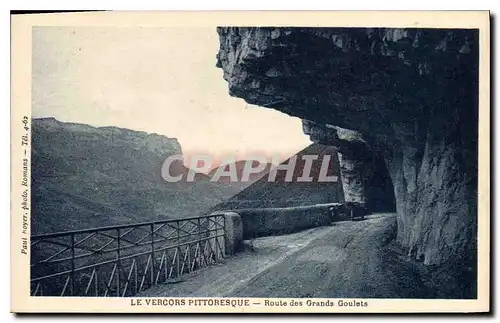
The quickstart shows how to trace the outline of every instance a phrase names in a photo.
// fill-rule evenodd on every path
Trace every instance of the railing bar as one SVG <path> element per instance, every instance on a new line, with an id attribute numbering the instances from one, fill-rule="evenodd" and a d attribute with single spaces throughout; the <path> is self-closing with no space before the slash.
<path id="1" fill-rule="evenodd" d="M 221 240 L 222 240 L 222 246 L 224 246 L 222 253 L 222 254 L 223 259 L 226 255 L 226 250 L 225 246 L 226 242 L 226 218 L 225 216 L 221 216 L 223 223 L 223 232 Z M 222 250 L 222 247 L 221 248 Z"/>
<path id="2" fill-rule="evenodd" d="M 74 296 L 75 282 L 75 236 L 73 233 L 71 236 L 71 280 L 71 296 Z"/>
<path id="3" fill-rule="evenodd" d="M 139 243 L 150 236 L 151 236 L 151 232 L 149 229 L 148 231 L 145 229 L 141 228 L 137 228 L 138 230 L 142 230 L 142 231 L 147 233 L 147 234 L 139 239 L 136 243 Z M 165 240 L 169 238 L 163 236 L 158 233 L 159 229 L 163 228 L 163 225 L 162 227 L 153 231 L 153 235 L 159 236 L 165 239 Z"/>
<path id="4" fill-rule="evenodd" d="M 182 219 L 178 219 L 180 220 L 173 220 L 170 222 L 177 224 L 174 226 L 170 225 L 170 223 L 168 223 L 164 224 L 175 231 L 176 229 L 177 231 L 177 227 L 178 223 L 176 222 L 184 222 L 180 228 L 182 229 L 183 228 L 188 224 L 191 222 L 187 221 L 186 221 Z"/>
<path id="5" fill-rule="evenodd" d="M 184 218 L 175 220 L 162 220 L 145 222 L 133 224 L 128 224 L 112 226 L 106 226 L 87 229 L 60 232 L 45 234 L 31 236 L 31 241 L 33 242 L 41 239 L 59 237 L 64 236 L 68 236 L 72 234 L 76 234 L 91 233 L 99 231 L 111 231 L 119 228 L 123 229 L 128 228 L 137 228 L 142 226 L 146 226 L 152 224 L 166 224 L 178 221 L 184 221 L 195 220 L 199 218 L 213 218 L 221 215 L 204 215 L 200 216 L 188 217 Z"/>
<path id="6" fill-rule="evenodd" d="M 181 273 L 184 273 L 184 270 L 187 259 L 188 261 L 189 246 L 190 245 L 186 246 L 185 253 L 183 259 L 181 271 Z M 189 270 L 189 262 L 188 264 L 188 272 Z"/>
<path id="7" fill-rule="evenodd" d="M 75 268 L 75 272 L 107 264 L 116 262 L 116 259 L 109 260 L 94 264 L 80 267 L 79 268 Z M 70 270 L 60 272 L 48 275 L 42 277 L 38 277 L 31 280 L 33 282 L 37 281 L 70 273 L 72 271 Z M 160 248 L 156 248 L 155 252 L 171 249 L 177 248 L 178 246 L 182 246 L 186 245 L 190 243 L 196 243 L 200 241 L 198 241 L 190 241 L 177 245 L 164 247 Z M 150 254 L 150 251 L 138 253 L 122 257 L 122 260 L 124 260 L 143 255 Z M 211 238 L 204 238 L 201 241 L 203 241 Z M 218 237 L 222 237 L 224 235 L 218 235 Z"/>
<path id="8" fill-rule="evenodd" d="M 174 224 L 176 225 L 167 224 L 167 227 L 172 230 L 170 231 L 168 236 L 170 237 L 173 236 L 175 237 L 173 238 L 174 240 L 177 236 L 178 227 L 177 229 L 177 223 Z"/>
<path id="9" fill-rule="evenodd" d="M 168 273 L 168 269 L 172 267 L 172 265 L 170 263 L 170 257 L 168 255 L 168 250 L 164 250 L 163 252 L 165 253 L 165 280 L 166 280 L 170 277 Z"/>
<path id="10" fill-rule="evenodd" d="M 166 240 L 172 240 L 176 238 L 174 236 L 173 238 L 171 237 L 175 234 L 175 230 L 170 231 L 166 236 L 161 235 L 157 233 L 155 234 L 159 236 L 160 236 Z"/>
<path id="11" fill-rule="evenodd" d="M 206 242 L 206 243 L 208 246 L 207 250 L 208 254 L 208 259 L 210 262 L 210 264 L 213 264 L 215 261 L 214 254 L 211 242 L 212 242 L 212 239 Z"/>
<path id="12" fill-rule="evenodd" d="M 158 282 L 160 275 L 162 271 L 162 268 L 164 263 L 165 255 L 165 250 L 162 254 L 162 257 L 161 257 L 159 266 L 155 281 L 155 284 L 158 284 Z"/>
<path id="13" fill-rule="evenodd" d="M 147 233 L 138 240 L 133 244 L 141 245 L 141 242 L 150 236 L 150 234 L 147 230 L 146 232 Z M 136 229 L 144 231 L 142 228 L 136 228 Z M 150 242 L 148 241 L 147 241 L 146 244 Z"/>
<path id="14" fill-rule="evenodd" d="M 222 229 L 221 229 L 223 236 L 224 237 L 218 238 L 218 245 L 220 253 L 220 257 L 221 259 L 225 258 L 225 248 L 226 230 L 226 221 L 225 216 L 221 216 L 222 224 Z"/>
<path id="15" fill-rule="evenodd" d="M 213 262 L 213 263 L 217 263 L 217 258 L 218 260 L 217 253 L 216 242 L 216 238 L 214 238 L 210 243 L 211 254 L 211 258 Z"/>
<path id="16" fill-rule="evenodd" d="M 177 230 L 177 240 L 176 247 L 177 245 L 176 253 L 177 257 L 176 258 L 176 272 L 178 278 L 181 275 L 180 270 L 180 245 L 179 247 L 180 241 L 180 222 L 176 222 Z"/>
<path id="17" fill-rule="evenodd" d="M 149 231 L 148 233 L 137 241 L 135 242 L 139 244 L 145 239 L 148 238 L 151 234 Z M 156 241 L 163 241 L 171 239 L 169 238 L 164 236 L 157 233 L 154 234 L 157 236 L 159 236 L 165 239 L 162 240 L 160 239 Z M 150 241 L 146 242 L 146 243 L 150 243 L 148 242 Z"/>
<path id="18" fill-rule="evenodd" d="M 106 247 L 113 243 L 116 239 L 109 240 L 111 241 L 106 242 L 106 244 L 101 247 L 97 249 L 91 249 L 87 248 L 83 250 L 89 250 L 93 253 L 104 253 L 109 252 L 109 250 L 105 250 Z M 79 248 L 82 249 L 84 248 Z M 114 252 L 114 249 L 113 250 Z"/>
<path id="19" fill-rule="evenodd" d="M 36 293 L 37 295 L 38 289 L 39 289 L 41 284 L 38 282 L 35 287 L 35 289 L 33 293 L 33 296 L 37 296 Z"/>
<path id="20" fill-rule="evenodd" d="M 98 277 L 98 273 L 99 272 L 95 271 L 95 296 L 99 296 L 99 290 Z"/>
<path id="21" fill-rule="evenodd" d="M 188 223 L 195 225 L 194 226 L 190 231 L 188 231 L 183 229 L 184 226 L 185 228 L 185 224 L 180 227 L 179 230 L 186 234 L 182 235 L 179 236 L 182 237 L 190 236 L 197 230 L 197 226 L 191 222 Z M 170 236 L 178 232 L 176 227 L 170 227 L 175 230 L 173 231 L 168 235 Z M 175 239 L 174 237 L 173 239 Z"/>
<path id="22" fill-rule="evenodd" d="M 135 228 L 130 228 L 130 229 L 124 232 L 121 236 L 121 238 L 122 238 L 127 235 L 131 232 L 135 230 Z"/>
<path id="23" fill-rule="evenodd" d="M 126 294 L 127 289 L 128 291 L 128 286 L 131 278 L 132 276 L 133 271 L 135 264 L 135 258 L 134 258 L 131 265 L 129 272 L 127 276 L 127 280 L 124 286 L 122 296 L 123 298 Z"/>
<path id="24" fill-rule="evenodd" d="M 169 223 L 176 223 L 178 221 L 184 222 L 181 227 L 182 228 L 188 224 L 190 222 L 183 220 L 185 219 L 181 219 L 177 220 L 178 219 L 174 220 L 169 221 L 171 222 L 165 223 L 162 225 L 162 228 L 166 226 L 174 230 L 175 232 L 176 227 L 174 227 Z"/>
<path id="25" fill-rule="evenodd" d="M 186 247 L 187 258 L 188 268 L 188 273 L 191 272 L 191 247 L 192 246 L 188 245 Z"/>
<path id="26" fill-rule="evenodd" d="M 224 253 L 221 246 L 220 240 L 217 237 L 217 244 L 220 254 L 220 259 L 224 258 Z"/>
<path id="27" fill-rule="evenodd" d="M 185 230 L 181 228 L 178 228 L 178 230 L 186 234 L 186 235 L 190 235 L 195 231 L 197 230 L 195 228 L 193 231 L 193 229 L 190 231 Z"/>
<path id="28" fill-rule="evenodd" d="M 172 240 L 176 239 L 176 237 L 172 238 L 169 237 L 176 233 L 174 230 L 173 232 L 171 232 L 166 236 L 161 235 L 157 233 L 154 234 L 164 239 L 159 239 L 155 240 L 155 242 L 159 242 L 168 240 Z M 179 230 L 187 234 L 181 235 L 180 236 L 181 238 L 189 236 L 191 236 L 193 232 L 198 228 L 194 227 L 191 231 L 181 230 Z M 213 227 L 215 228 L 204 230 L 206 231 L 201 231 L 201 233 L 209 233 L 218 231 L 222 229 L 222 227 L 216 228 L 218 227 Z M 126 240 L 122 238 L 122 240 L 134 245 L 145 245 L 143 244 L 139 244 L 139 241 L 134 242 L 129 240 Z M 150 236 L 150 232 L 148 234 L 140 239 L 140 241 L 141 241 Z M 104 235 L 111 238 L 115 238 L 113 236 L 102 234 Z M 127 246 L 127 248 L 134 247 L 132 246 Z M 155 230 L 156 233 L 159 230 Z"/>
<path id="29" fill-rule="evenodd" d="M 92 286 L 93 279 L 95 272 L 95 267 L 92 272 L 88 283 L 85 290 L 85 296 L 87 296 L 90 289 L 91 284 Z"/>
<path id="30" fill-rule="evenodd" d="M 211 264 L 211 260 L 209 256 L 210 256 L 209 243 L 211 239 L 211 238 L 208 240 L 204 241 L 204 252 L 203 252 L 205 259 L 206 266 L 210 265 Z"/>
<path id="31" fill-rule="evenodd" d="M 69 284 L 70 276 L 68 275 L 62 290 L 60 296 L 64 296 L 65 293 L 68 285 Z"/>
<path id="32" fill-rule="evenodd" d="M 75 259 L 79 259 L 94 255 L 95 253 L 102 255 L 109 253 L 113 253 L 116 252 L 116 248 L 105 250 L 102 249 L 108 246 L 114 242 L 114 240 L 106 242 L 106 245 L 98 249 L 84 249 L 86 250 L 91 250 L 92 252 L 75 256 Z M 30 265 L 32 267 L 38 264 L 50 264 L 57 263 L 72 259 L 72 257 L 68 257 L 62 258 L 50 261 L 51 260 L 47 261 L 48 258 Z M 150 241 L 142 243 L 135 245 L 126 246 L 121 248 L 123 250 L 128 250 L 128 249 L 149 244 L 150 244 Z M 159 239 L 154 241 L 156 243 L 162 242 L 164 241 L 173 240 L 177 239 L 176 236 L 175 238 L 171 238 L 163 240 Z M 218 230 L 207 230 L 202 232 L 203 234 L 216 231 Z M 191 234 L 187 235 L 181 235 L 180 238 L 184 238 L 193 235 Z M 49 258 L 54 258 L 54 255 Z M 83 249 L 80 247 L 76 249 Z M 149 238 L 149 235 L 145 236 Z M 63 252 L 68 250 L 68 249 L 64 250 Z M 132 241 L 128 243 L 133 243 Z M 111 237 L 113 236 L 108 236 Z"/>
<path id="33" fill-rule="evenodd" d="M 204 262 L 205 267 L 209 265 L 209 263 L 207 257 L 207 245 L 211 237 L 209 237 L 201 241 L 201 250 L 200 248 L 202 259 L 203 257 L 202 262 Z"/>
<path id="34" fill-rule="evenodd" d="M 201 260 L 200 262 L 201 257 L 200 252 L 200 244 L 198 243 L 196 244 L 195 259 L 194 264 L 196 264 L 198 265 L 198 269 L 202 267 Z"/>
<path id="35" fill-rule="evenodd" d="M 174 220 L 148 222 L 150 231 L 136 242 L 123 238 L 135 229 L 146 231 L 139 225 L 114 226 L 117 233 L 116 237 L 97 230 L 75 230 L 71 236 L 71 247 L 58 241 L 42 240 L 36 240 L 37 236 L 34 237 L 32 246 L 42 242 L 57 245 L 61 245 L 66 248 L 60 251 L 37 264 L 52 264 L 71 259 L 71 269 L 37 278 L 31 279 L 31 283 L 37 283 L 34 294 L 43 289 L 40 280 L 60 276 L 68 273 L 62 295 L 68 290 L 69 280 L 71 278 L 71 294 L 75 295 L 76 273 L 86 269 L 92 268 L 92 272 L 84 292 L 87 296 L 94 281 L 96 288 L 96 297 L 99 293 L 99 289 L 97 267 L 115 262 L 103 296 L 107 296 L 112 291 L 111 287 L 116 272 L 118 269 L 117 286 L 117 295 L 127 295 L 132 273 L 135 273 L 135 285 L 136 293 L 145 287 L 146 276 L 149 269 L 151 274 L 150 281 L 151 285 L 158 284 L 162 270 L 167 279 L 171 277 L 175 266 L 177 276 L 184 275 L 187 265 L 187 272 L 193 271 L 197 262 L 200 268 L 217 262 L 219 258 L 219 251 L 224 258 L 224 251 L 221 244 L 225 236 L 225 217 L 220 215 L 187 218 Z M 95 251 L 80 255 L 75 254 L 75 249 L 91 250 L 80 245 L 98 234 L 112 239 Z M 76 259 L 80 259 L 97 254 L 104 255 L 114 251 L 117 255 L 116 259 L 102 261 L 98 263 L 76 268 Z M 147 263 L 141 278 L 140 287 L 138 277 L 138 263 L 135 257 L 149 254 Z M 122 260 L 134 258 L 122 290 Z M 127 250 L 148 244 L 151 243 L 151 250 L 132 254 L 122 257 L 122 251 Z M 155 254 L 163 250 L 157 273 Z M 68 250 L 71 249 L 71 257 L 53 260 Z M 181 238 L 192 237 L 197 230 L 198 238 L 181 243 Z M 80 240 L 75 240 L 75 234 L 91 233 Z M 168 230 L 166 235 L 158 233 L 164 228 L 175 229 L 173 231 Z M 168 250 L 175 250 L 170 266 L 169 254 Z M 117 248 L 105 249 L 115 241 L 117 240 Z M 53 235 L 44 235 L 46 239 L 57 237 Z M 192 260 L 192 248 L 195 243 L 196 247 Z M 188 226 L 194 225 L 194 221 L 198 222 L 194 227 L 185 229 Z M 126 232 L 120 232 L 120 228 L 128 228 Z M 141 243 L 145 238 L 150 238 L 149 242 Z M 185 246 L 183 256 L 180 248 Z M 130 245 L 122 246 L 122 241 Z M 160 225 L 155 229 L 154 224 Z M 219 234 L 222 226 L 223 233 Z M 159 246 L 154 244 L 164 244 Z M 175 223 L 175 227 L 171 226 Z M 172 237 L 175 233 L 176 237 Z"/>
<path id="36" fill-rule="evenodd" d="M 206 254 L 208 247 L 207 249 L 208 241 L 208 240 L 203 242 L 206 244 L 204 245 L 202 254 L 205 262 L 205 266 L 208 266 L 209 264 L 207 258 L 207 254 Z"/>
<path id="37" fill-rule="evenodd" d="M 211 249 L 207 252 L 209 252 L 208 257 L 209 255 L 209 259 L 212 263 L 216 261 L 214 256 L 214 252 L 212 247 L 211 242 L 212 239 L 206 241 L 206 245 L 208 245 L 208 249 Z"/>
<path id="38" fill-rule="evenodd" d="M 158 231 L 159 231 L 166 226 L 166 224 L 162 224 L 160 227 L 156 228 L 153 232 L 153 236 L 155 235 L 160 237 L 166 240 L 170 239 L 168 237 L 174 233 L 172 232 L 170 232 L 169 235 L 165 236 L 158 233 Z"/>
<path id="39" fill-rule="evenodd" d="M 174 229 L 174 231 L 170 232 L 167 236 L 162 235 L 158 233 L 157 233 L 161 228 L 165 227 L 165 224 L 153 231 L 154 235 L 158 236 L 164 239 L 165 240 L 163 240 L 160 239 L 155 241 L 162 241 L 176 239 L 174 238 L 170 238 L 175 232 L 175 230 L 173 227 L 169 226 L 167 227 Z M 145 229 L 141 228 L 136 228 L 143 231 L 147 233 L 146 235 L 139 239 L 136 243 L 139 243 L 151 235 L 150 231 L 146 231 Z M 134 242 L 129 242 L 132 243 Z"/>
<path id="40" fill-rule="evenodd" d="M 106 237 L 114 239 L 113 240 L 113 241 L 117 239 L 117 237 L 104 233 L 97 233 L 99 234 Z M 122 237 L 126 234 L 122 234 L 120 237 L 121 240 L 127 242 L 131 244 L 135 244 L 135 243 L 127 239 L 125 239 Z M 130 230 L 129 231 L 129 232 L 134 230 L 132 229 Z M 91 249 L 86 249 L 89 250 Z M 119 230 L 118 228 L 117 230 Z"/>
<path id="41" fill-rule="evenodd" d="M 143 273 L 141 279 L 141 283 L 139 287 L 139 291 L 141 291 L 144 284 L 147 272 L 149 267 L 151 256 L 152 255 L 149 255 L 144 272 Z"/>
<path id="42" fill-rule="evenodd" d="M 222 259 L 222 255 L 220 245 L 220 239 L 217 237 L 213 238 L 215 239 L 214 247 L 216 255 L 215 254 L 216 260 L 217 261 L 218 261 Z M 221 230 L 224 234 L 223 224 L 221 225 L 220 220 L 221 219 L 217 218 L 218 226 L 219 224 L 219 229 L 216 233 L 216 236 Z M 221 229 L 220 227 L 221 227 L 223 228 Z"/>
<path id="43" fill-rule="evenodd" d="M 117 268 L 117 264 L 115 262 L 115 265 L 114 265 L 109 279 L 107 285 L 106 283 L 106 288 L 104 296 L 106 297 L 111 287 L 111 284 L 114 278 L 116 269 Z"/>
<path id="44" fill-rule="evenodd" d="M 151 271 L 150 282 L 152 286 L 154 283 L 154 275 L 155 258 L 154 239 L 154 224 L 152 224 L 150 225 L 151 233 Z"/>
<path id="45" fill-rule="evenodd" d="M 43 263 L 47 262 L 68 250 L 72 247 L 72 244 L 68 245 L 61 242 L 46 240 L 39 240 L 34 243 L 34 245 L 32 242 L 31 247 L 32 247 L 39 243 L 44 242 L 51 244 L 60 245 L 58 246 L 66 247 L 65 249 L 61 250 L 49 257 L 39 262 L 39 263 Z M 77 242 L 75 242 L 73 247 L 75 247 L 79 244 L 82 243 L 90 238 L 96 234 L 97 233 L 93 233 Z"/>
<path id="46" fill-rule="evenodd" d="M 93 232 L 95 233 L 92 233 L 88 235 L 84 238 L 80 239 L 79 241 L 75 242 L 75 247 L 81 243 L 82 243 L 89 239 L 97 234 L 97 232 Z"/>
<path id="47" fill-rule="evenodd" d="M 111 240 L 104 246 L 99 249 L 94 249 L 87 247 L 76 247 L 76 244 L 75 247 L 77 249 L 84 250 L 88 250 L 94 253 L 100 252 L 101 250 L 113 242 L 115 240 Z M 39 262 L 42 263 L 42 262 L 45 263 L 45 262 L 49 263 L 50 261 L 49 262 L 46 258 L 45 260 Z M 60 252 L 59 253 L 59 254 L 67 250 L 69 249 L 67 249 Z M 53 256 L 51 256 L 49 260 L 55 256 L 54 254 Z M 47 242 L 54 243 L 53 241 L 49 241 Z M 59 244 L 57 245 L 61 245 L 63 244 Z M 57 244 L 56 242 L 55 244 Z"/>
<path id="48" fill-rule="evenodd" d="M 216 250 L 217 237 L 213 236 L 209 243 L 209 244 L 211 251 L 211 258 L 214 264 L 215 263 L 217 262 L 217 248 Z M 215 231 L 215 234 L 216 236 L 218 231 L 217 226 L 218 226 L 217 222 L 213 222 L 213 226 Z M 215 218 L 216 220 L 218 219 L 216 218 Z"/>
<path id="49" fill-rule="evenodd" d="M 93 251 L 85 254 L 77 255 L 76 254 L 75 259 L 79 259 L 94 255 L 94 254 L 105 255 L 103 254 L 113 253 L 117 251 L 117 248 L 112 248 L 114 249 L 110 249 L 102 251 Z M 51 264 L 61 262 L 71 259 L 71 257 L 67 257 L 51 261 L 43 261 L 30 265 L 34 266 L 38 264 L 46 264 L 44 263 Z M 139 246 L 143 246 L 149 244 L 149 240 L 148 242 L 136 245 L 121 247 L 123 248 L 120 249 L 125 250 Z M 104 247 L 108 246 L 114 242 L 114 239 L 113 241 L 109 241 Z M 102 250 L 102 248 L 101 248 L 97 250 Z"/>
<path id="50" fill-rule="evenodd" d="M 117 228 L 117 235 L 116 239 L 117 243 L 117 286 L 117 296 L 120 296 L 121 274 L 121 253 L 120 246 L 121 248 L 120 241 L 120 228 Z"/>
<path id="51" fill-rule="evenodd" d="M 215 219 L 207 219 L 208 221 L 213 223 L 214 224 L 215 224 L 214 228 L 219 229 L 221 229 L 219 228 L 223 225 L 220 223 L 219 223 L 217 219 L 213 220 Z"/>
<path id="52" fill-rule="evenodd" d="M 181 246 L 181 247 L 186 245 L 195 243 L 199 241 L 203 241 L 214 238 L 215 237 L 222 237 L 225 235 L 221 234 L 220 235 L 203 238 L 200 240 L 193 240 L 185 242 L 182 243 L 178 245 L 174 245 L 166 246 L 159 248 L 158 247 L 154 250 L 156 251 L 160 251 L 168 249 L 173 249 L 178 247 L 176 246 Z"/>
<path id="53" fill-rule="evenodd" d="M 217 262 L 221 259 L 220 254 L 220 250 L 218 244 L 218 238 L 214 238 L 213 246 L 215 262 Z"/>
<path id="54" fill-rule="evenodd" d="M 177 249 L 175 249 L 174 256 L 173 254 L 171 265 L 170 267 L 169 278 L 172 277 L 174 267 L 176 258 L 177 256 Z"/>
<path id="55" fill-rule="evenodd" d="M 192 235 L 196 230 L 197 232 L 198 227 L 195 223 L 195 226 L 185 235 L 183 237 Z M 209 232 L 207 231 L 203 232 L 201 233 L 204 233 Z M 186 232 L 185 230 L 184 232 Z"/>
<path id="56" fill-rule="evenodd" d="M 194 258 L 192 262 L 191 269 L 192 272 L 194 269 L 195 264 L 196 264 L 198 253 L 198 243 L 196 246 L 195 252 L 193 256 Z"/>
<path id="57" fill-rule="evenodd" d="M 155 231 L 155 232 L 161 230 L 159 229 L 163 229 L 165 227 L 171 228 L 173 229 L 173 227 L 171 227 L 170 223 L 178 222 L 177 221 L 177 219 L 173 219 L 175 220 L 170 220 L 170 221 L 166 223 L 162 223 Z M 157 224 L 158 226 L 158 223 L 154 223 L 152 224 Z"/>
<path id="58" fill-rule="evenodd" d="M 138 292 L 138 266 L 137 261 L 134 269 L 134 273 L 135 279 L 134 277 L 135 283 L 135 287 L 134 291 L 136 295 Z M 135 262 L 135 257 L 134 260 Z"/>
<path id="59" fill-rule="evenodd" d="M 36 241 L 31 241 L 30 243 L 31 247 L 33 247 L 39 243 L 45 240 L 38 240 Z"/>
<path id="60" fill-rule="evenodd" d="M 71 245 L 67 245 L 53 241 L 50 241 L 51 244 L 55 244 L 56 245 L 65 247 L 65 249 L 59 251 L 55 254 L 45 259 L 38 262 L 38 263 L 42 263 L 47 262 L 61 254 L 71 249 Z"/>
<path id="61" fill-rule="evenodd" d="M 198 255 L 199 259 L 198 264 L 200 269 L 203 266 L 201 260 L 201 253 L 200 255 L 201 247 L 201 240 L 202 242 L 201 233 L 201 219 L 197 219 L 198 237 L 198 249 L 199 253 Z"/>

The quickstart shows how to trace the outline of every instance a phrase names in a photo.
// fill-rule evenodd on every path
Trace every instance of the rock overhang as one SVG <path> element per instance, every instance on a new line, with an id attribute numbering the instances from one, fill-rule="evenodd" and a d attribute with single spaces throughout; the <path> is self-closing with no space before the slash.
<path id="1" fill-rule="evenodd" d="M 228 83 L 230 95 L 242 98 L 248 103 L 277 110 L 323 126 L 330 125 L 359 132 L 370 147 L 383 156 L 393 183 L 398 215 L 398 239 L 409 251 L 410 258 L 421 259 L 427 264 L 438 264 L 455 259 L 474 259 L 477 213 L 477 131 L 478 109 L 478 30 L 468 29 L 372 28 L 220 27 L 218 31 L 220 42 L 217 65 L 224 70 L 224 78 Z"/>
<path id="2" fill-rule="evenodd" d="M 426 100 L 436 97 L 436 90 L 444 90 L 442 76 L 463 78 L 463 75 L 455 75 L 461 65 L 471 63 L 477 53 L 477 30 L 362 28 L 230 27 L 219 27 L 220 48 L 217 64 L 224 72 L 224 78 L 228 83 L 230 95 L 242 98 L 250 104 L 276 109 L 293 116 L 362 131 L 370 130 L 379 125 L 379 132 L 393 132 L 389 127 L 382 127 L 390 119 L 402 119 L 409 121 L 420 116 L 427 107 Z"/>

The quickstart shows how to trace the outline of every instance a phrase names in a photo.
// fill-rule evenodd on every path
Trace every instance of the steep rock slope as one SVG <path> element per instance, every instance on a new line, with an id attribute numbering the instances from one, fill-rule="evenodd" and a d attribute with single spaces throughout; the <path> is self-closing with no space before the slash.
<path id="1" fill-rule="evenodd" d="M 226 163 L 219 166 L 211 170 L 208 175 L 211 179 L 213 181 L 220 183 L 236 185 L 242 189 L 247 187 L 259 179 L 267 174 L 274 165 L 271 163 L 262 163 L 256 160 L 240 160 L 232 163 Z M 244 175 L 244 171 L 245 167 L 251 167 L 255 169 L 263 169 L 255 173 L 249 173 L 247 179 Z M 218 171 L 221 175 L 218 179 L 216 175 Z M 234 174 L 234 176 L 228 174 Z"/>
<path id="2" fill-rule="evenodd" d="M 238 190 L 228 185 L 210 183 L 207 175 L 195 174 L 196 181 L 192 183 L 181 181 L 177 183 L 168 183 L 161 176 L 162 164 L 168 156 L 181 153 L 181 148 L 176 139 L 163 136 L 113 127 L 94 127 L 82 124 L 60 122 L 53 118 L 33 119 L 32 126 L 32 234 L 37 234 L 68 230 L 181 217 L 201 215 L 218 202 L 235 194 Z M 176 165 L 178 172 L 187 173 L 187 169 L 181 165 Z"/>
<path id="3" fill-rule="evenodd" d="M 278 170 L 274 180 L 269 180 L 269 174 L 265 175 L 248 187 L 221 204 L 217 205 L 217 210 L 227 209 L 301 206 L 335 202 L 342 202 L 344 198 L 342 187 L 339 176 L 340 169 L 336 151 L 331 147 L 318 144 L 312 144 L 285 161 L 280 166 L 289 164 L 291 158 L 295 156 L 296 160 L 294 170 L 289 172 L 291 173 L 290 178 L 286 178 L 287 174 L 285 170 Z M 317 160 L 313 160 L 309 174 L 312 180 L 309 182 L 302 182 L 296 179 L 304 175 L 305 162 L 302 156 L 316 156 Z M 337 181 L 328 182 L 319 180 L 322 166 L 325 160 L 325 176 L 337 176 Z M 329 159 L 325 159 L 325 155 L 330 156 Z"/>

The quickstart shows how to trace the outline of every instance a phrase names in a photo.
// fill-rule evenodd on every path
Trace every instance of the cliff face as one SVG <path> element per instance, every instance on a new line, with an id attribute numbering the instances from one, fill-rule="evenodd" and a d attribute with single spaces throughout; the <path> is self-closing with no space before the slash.
<path id="1" fill-rule="evenodd" d="M 330 125 L 356 131 L 362 135 L 366 145 L 385 161 L 394 189 L 398 218 L 397 239 L 407 250 L 411 258 L 421 260 L 426 264 L 441 264 L 451 260 L 465 263 L 474 260 L 476 245 L 477 202 L 478 34 L 477 30 L 357 28 L 255 28 L 223 27 L 218 29 L 220 44 L 217 66 L 222 68 L 231 95 L 243 98 L 249 103 L 275 109 L 321 125 Z"/>

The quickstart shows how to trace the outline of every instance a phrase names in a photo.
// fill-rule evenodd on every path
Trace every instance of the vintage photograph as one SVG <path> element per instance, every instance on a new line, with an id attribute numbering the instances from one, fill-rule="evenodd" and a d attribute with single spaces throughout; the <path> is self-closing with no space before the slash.
<path id="1" fill-rule="evenodd" d="M 22 204 L 19 211 L 26 223 L 21 254 L 29 264 L 29 298 L 43 299 L 47 297 L 123 298 L 132 306 L 153 298 L 168 312 L 168 306 L 194 305 L 187 300 L 205 300 L 202 305 L 223 305 L 224 300 L 238 299 L 237 308 L 246 302 L 262 309 L 293 305 L 280 299 L 293 299 L 299 306 L 362 309 L 373 299 L 478 300 L 478 221 L 489 221 L 489 212 L 479 215 L 480 83 L 480 69 L 480 28 L 447 28 L 374 26 L 288 26 L 217 24 L 213 26 L 105 26 L 88 24 L 73 25 L 47 24 L 30 26 L 30 111 L 14 122 L 22 135 L 21 152 L 19 182 Z"/>

